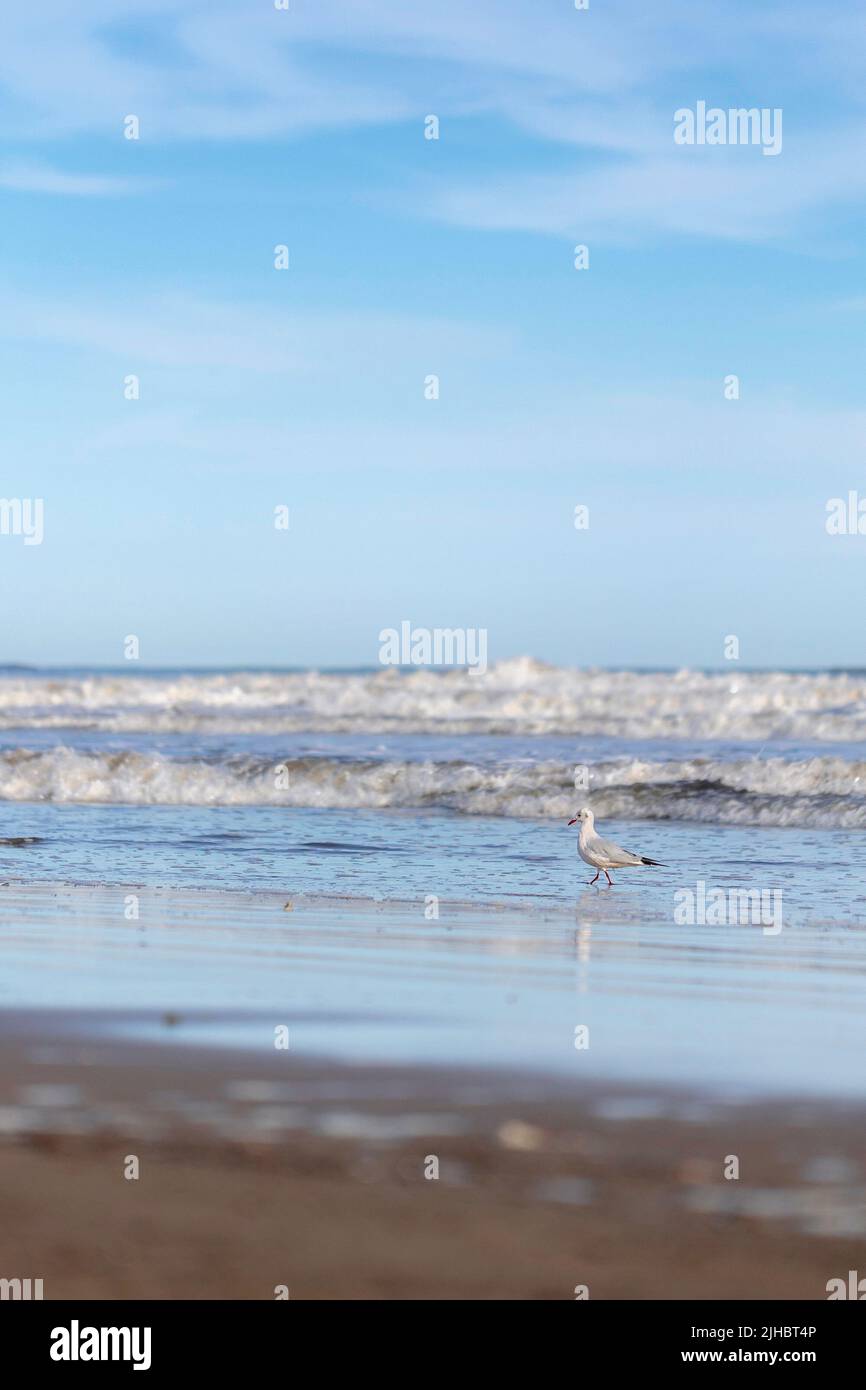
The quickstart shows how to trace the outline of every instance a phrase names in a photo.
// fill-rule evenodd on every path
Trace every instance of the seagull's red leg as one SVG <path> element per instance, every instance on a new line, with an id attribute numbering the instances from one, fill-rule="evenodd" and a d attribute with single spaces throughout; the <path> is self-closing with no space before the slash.
<path id="1" fill-rule="evenodd" d="M 609 885 L 613 886 L 612 881 L 609 874 L 607 870 L 604 870 Z"/>
<path id="2" fill-rule="evenodd" d="M 601 871 L 599 870 L 596 874 L 593 880 L 590 881 L 590 886 L 596 882 L 599 876 Z"/>

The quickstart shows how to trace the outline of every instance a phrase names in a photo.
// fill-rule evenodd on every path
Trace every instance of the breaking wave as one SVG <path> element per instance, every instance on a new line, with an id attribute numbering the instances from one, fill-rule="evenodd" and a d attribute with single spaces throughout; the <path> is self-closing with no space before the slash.
<path id="1" fill-rule="evenodd" d="M 579 802 L 589 801 L 600 815 L 612 819 L 707 821 L 729 824 L 866 828 L 866 763 L 821 756 L 795 762 L 779 758 L 749 758 L 727 761 L 699 758 L 659 762 L 628 758 L 599 762 L 589 769 L 589 790 L 574 791 L 574 766 L 557 761 L 485 764 L 468 761 L 418 761 L 300 757 L 279 764 L 240 754 L 223 758 L 173 759 L 158 753 L 85 751 L 62 747 L 39 751 L 19 749 L 0 752 L 0 798 L 7 800 L 150 805 L 311 807 L 351 809 L 372 808 L 442 809 L 465 814 L 504 817 L 565 818 Z"/>
<path id="2" fill-rule="evenodd" d="M 556 734 L 651 739 L 856 741 L 866 739 L 866 673 L 650 673 L 561 669 L 523 658 L 499 663 L 481 676 L 459 669 L 440 671 L 387 668 L 367 673 L 240 673 L 168 675 L 37 675 L 10 671 L 0 677 L 0 729 L 85 729 L 119 733 L 201 733 L 384 732 L 475 734 Z"/>

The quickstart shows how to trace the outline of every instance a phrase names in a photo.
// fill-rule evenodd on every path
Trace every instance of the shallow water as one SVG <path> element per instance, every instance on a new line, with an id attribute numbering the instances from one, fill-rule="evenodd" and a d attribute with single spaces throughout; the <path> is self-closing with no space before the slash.
<path id="1" fill-rule="evenodd" d="M 332 812 L 308 817 L 301 844 L 261 868 L 262 878 L 284 878 L 282 894 L 138 890 L 138 918 L 129 919 L 131 867 L 134 880 L 166 881 L 181 868 L 156 841 L 139 854 L 129 848 L 116 859 L 118 886 L 93 890 L 6 884 L 0 896 L 0 945 L 4 962 L 0 1007 L 104 1011 L 106 1032 L 269 1049 L 277 1025 L 289 1027 L 293 1050 L 351 1061 L 482 1066 L 648 1085 L 695 1085 L 705 1094 L 862 1096 L 866 1090 L 866 915 L 853 896 L 855 870 L 838 871 L 826 858 L 844 850 L 839 832 L 814 833 L 808 846 L 793 832 L 760 832 L 757 844 L 739 831 L 654 827 L 676 869 L 647 872 L 612 889 L 583 886 L 568 832 L 538 825 L 509 867 L 513 896 L 502 881 L 504 840 L 497 844 L 495 824 L 428 816 L 429 837 L 416 818 L 370 816 L 354 829 L 355 849 L 327 849 L 343 839 Z M 744 863 L 783 891 L 784 924 L 777 935 L 754 923 L 676 923 L 672 900 L 688 863 L 711 883 L 744 882 Z M 367 903 L 359 895 L 365 885 L 403 886 L 407 902 Z M 225 862 L 233 852 L 192 839 L 186 863 Z M 98 840 L 96 820 L 108 811 L 71 811 L 83 840 Z M 488 907 L 450 901 L 462 884 L 488 895 Z M 302 896 L 302 886 L 354 895 L 324 903 Z M 548 887 L 547 899 L 526 894 L 532 880 Z M 588 1028 L 588 1046 L 575 1047 L 575 1028 Z M 438 918 L 424 899 L 438 895 Z"/>
<path id="2" fill-rule="evenodd" d="M 347 895 L 382 900 L 424 899 L 428 895 L 471 902 L 508 901 L 565 905 L 585 900 L 584 890 L 593 874 L 577 857 L 577 830 L 566 823 L 465 816 L 445 812 L 320 810 L 307 808 L 30 805 L 5 807 L 0 815 L 0 839 L 17 837 L 35 842 L 13 845 L 0 842 L 0 875 L 18 880 L 139 884 Z M 614 872 L 616 901 L 639 922 L 649 916 L 672 917 L 675 893 L 702 880 L 709 886 L 781 892 L 785 922 L 822 921 L 849 925 L 866 921 L 866 837 L 857 831 L 760 828 L 654 822 L 637 824 L 607 819 L 600 824 L 605 835 L 664 863 L 664 868 Z"/>

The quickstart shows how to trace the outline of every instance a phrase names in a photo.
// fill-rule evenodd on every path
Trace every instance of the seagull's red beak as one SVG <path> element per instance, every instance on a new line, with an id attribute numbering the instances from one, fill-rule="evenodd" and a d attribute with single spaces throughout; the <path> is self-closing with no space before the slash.
<path id="1" fill-rule="evenodd" d="M 576 823 L 578 818 L 576 817 L 569 820 L 568 825 L 570 826 Z"/>

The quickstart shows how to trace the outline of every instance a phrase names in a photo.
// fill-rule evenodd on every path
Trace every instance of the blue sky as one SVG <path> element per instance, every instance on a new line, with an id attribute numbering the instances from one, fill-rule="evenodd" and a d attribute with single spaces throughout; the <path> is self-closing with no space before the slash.
<path id="1" fill-rule="evenodd" d="M 487 627 L 491 660 L 527 653 L 562 664 L 720 666 L 725 635 L 738 635 L 743 666 L 866 664 L 860 622 L 866 537 L 825 534 L 826 500 L 866 486 L 863 391 L 866 20 L 859 5 L 592 2 L 585 13 L 566 0 L 291 0 L 287 13 L 266 2 L 161 0 L 125 8 L 86 0 L 74 7 L 54 3 L 0 21 L 0 376 L 3 497 L 44 497 L 46 538 L 40 547 L 0 535 L 5 607 L 0 661 L 118 664 L 126 634 L 139 635 L 143 664 L 375 665 L 380 629 L 400 625 Z M 782 108 L 783 148 L 675 146 L 674 111 L 697 103 Z M 290 532 L 273 529 L 276 505 L 291 507 Z M 590 246 L 590 270 L 573 269 L 575 244 Z M 273 270 L 273 247 L 289 246 L 290 270 Z M 740 400 L 724 400 L 723 379 L 740 376 Z M 140 377 L 140 400 L 124 400 L 124 377 Z M 589 530 L 572 527 L 577 503 L 590 507 Z M 440 376 L 440 399 L 424 400 L 424 378 Z M 428 114 L 440 118 L 440 140 L 423 139 Z M 123 136 L 128 114 L 140 118 L 138 141 Z"/>

